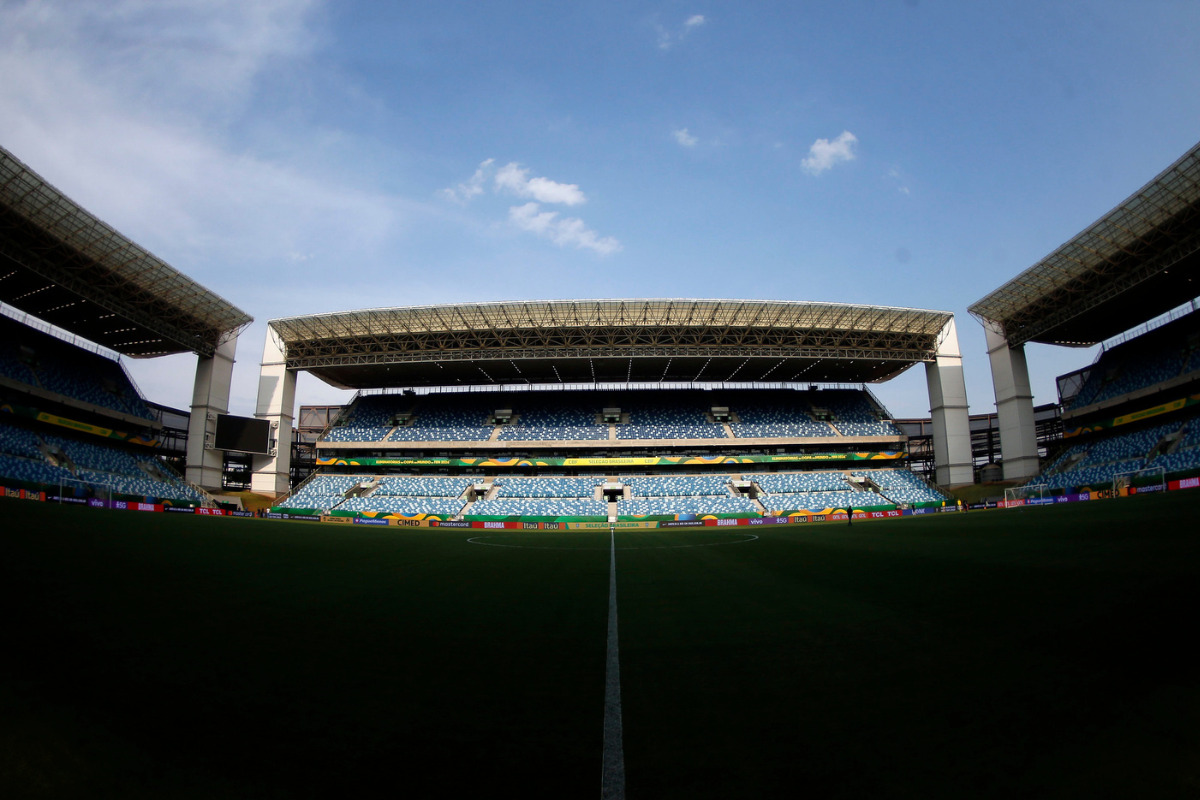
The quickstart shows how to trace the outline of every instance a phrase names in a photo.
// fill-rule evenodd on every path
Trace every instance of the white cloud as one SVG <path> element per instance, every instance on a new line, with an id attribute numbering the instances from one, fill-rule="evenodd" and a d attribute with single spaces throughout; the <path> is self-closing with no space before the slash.
<path id="1" fill-rule="evenodd" d="M 558 212 L 542 211 L 539 203 L 531 202 L 520 206 L 514 206 L 509 209 L 509 221 L 519 229 L 546 238 L 561 246 L 573 246 L 580 249 L 589 249 L 601 255 L 608 255 L 618 251 L 623 247 L 614 237 L 601 237 L 578 218 L 559 218 Z"/>
<path id="2" fill-rule="evenodd" d="M 897 185 L 897 191 L 905 195 L 909 195 L 910 191 L 905 178 L 899 168 L 893 167 L 888 172 L 887 177 Z"/>
<path id="3" fill-rule="evenodd" d="M 78 3 L 73 0 L 12 1 L 0 5 L 0 143 L 82 206 L 260 320 L 297 312 L 297 304 L 281 295 L 279 267 L 286 267 L 286 282 L 326 299 L 331 266 L 367 261 L 378 251 L 394 252 L 393 240 L 411 218 L 430 212 L 417 203 L 373 189 L 365 170 L 359 179 L 289 119 L 275 127 L 271 116 L 262 114 L 260 101 L 276 75 L 303 76 L 319 38 L 311 29 L 315 0 L 171 0 L 115 0 L 103 3 Z M 191 380 L 186 359 L 137 361 L 140 382 L 150 375 L 171 379 L 144 387 L 153 400 L 187 408 Z M 244 336 L 234 374 L 235 412 L 251 411 L 256 390 L 260 323 Z M 273 156 L 263 155 L 237 136 L 237 130 L 253 111 L 256 133 L 271 141 Z M 182 375 L 176 375 L 175 362 L 185 363 Z"/>
<path id="4" fill-rule="evenodd" d="M 484 192 L 484 185 L 491 170 L 494 159 L 489 158 L 483 161 L 469 180 L 456 186 L 440 190 L 438 194 L 445 199 L 465 205 L 470 200 Z"/>
<path id="5" fill-rule="evenodd" d="M 690 134 L 687 128 L 684 128 L 673 131 L 673 136 L 679 145 L 685 147 L 694 147 L 698 142 L 698 138 Z"/>
<path id="6" fill-rule="evenodd" d="M 520 197 L 527 197 L 543 203 L 559 203 L 571 206 L 586 203 L 586 197 L 576 184 L 564 184 L 542 177 L 528 178 L 529 169 L 521 168 L 516 162 L 511 162 L 498 170 L 495 176 L 495 185 L 498 191 L 506 191 Z"/>
<path id="7" fill-rule="evenodd" d="M 854 146 L 858 140 L 850 131 L 843 131 L 837 138 L 831 141 L 827 139 L 818 139 L 811 145 L 808 157 L 802 160 L 801 166 L 813 175 L 817 175 L 832 168 L 836 164 L 853 160 L 856 156 L 854 150 Z"/>
<path id="8" fill-rule="evenodd" d="M 682 41 L 692 31 L 706 24 L 707 20 L 703 14 L 693 14 L 686 19 L 678 29 L 669 29 L 658 23 L 654 24 L 658 47 L 662 50 L 669 50 L 677 43 Z"/>
<path id="9" fill-rule="evenodd" d="M 172 106 L 194 114 L 198 110 L 220 112 L 249 102 L 257 78 L 271 62 L 305 56 L 315 49 L 317 41 L 308 24 L 318 0 L 173 0 L 169 4 L 153 0 L 114 0 L 102 3 L 44 0 L 4 3 L 0 33 L 8 53 L 17 48 L 44 54 L 58 52 L 68 66 L 86 61 L 87 79 L 98 85 L 122 89 L 135 80 L 140 102 Z"/>
<path id="10" fill-rule="evenodd" d="M 462 204 L 484 193 L 487 182 L 491 180 L 494 193 L 532 199 L 529 203 L 508 208 L 508 223 L 517 229 L 549 240 L 559 245 L 591 250 L 601 255 L 607 255 L 621 250 L 621 245 L 614 237 L 601 237 L 577 217 L 562 218 L 557 211 L 542 211 L 542 204 L 582 205 L 588 200 L 577 184 L 565 184 L 543 177 L 530 177 L 530 170 L 515 162 L 510 162 L 495 170 L 493 158 L 483 162 L 468 181 L 440 191 L 439 196 Z"/>
<path id="11" fill-rule="evenodd" d="M 120 0 L 97 4 L 47 1 L 0 4 L 0 142 L 76 200 L 148 247 L 169 243 L 184 272 L 203 262 L 240 277 L 238 260 L 292 253 L 329 253 L 324 238 L 333 234 L 355 241 L 373 240 L 392 225 L 400 200 L 355 187 L 343 177 L 322 180 L 317 171 L 231 147 L 228 127 L 249 109 L 269 64 L 282 59 L 299 68 L 317 40 L 308 27 L 313 0 L 266 0 L 250 4 L 235 0 L 176 0 L 168 5 L 151 0 Z M 194 275 L 204 283 L 213 279 L 210 273 Z"/>

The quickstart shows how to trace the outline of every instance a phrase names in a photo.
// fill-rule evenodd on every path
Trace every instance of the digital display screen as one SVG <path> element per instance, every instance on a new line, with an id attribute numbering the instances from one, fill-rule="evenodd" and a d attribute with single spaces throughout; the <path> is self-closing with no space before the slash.
<path id="1" fill-rule="evenodd" d="M 214 445 L 216 449 L 240 451 L 261 454 L 270 454 L 271 423 L 267 420 L 222 414 L 218 414 Z"/>

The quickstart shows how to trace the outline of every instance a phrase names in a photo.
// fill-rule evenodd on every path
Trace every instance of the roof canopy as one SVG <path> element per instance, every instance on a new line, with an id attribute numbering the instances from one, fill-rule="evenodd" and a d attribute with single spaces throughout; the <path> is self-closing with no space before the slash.
<path id="1" fill-rule="evenodd" d="M 241 331 L 253 318 L 189 278 L 123 236 L 69 199 L 4 149 L 0 147 L 0 301 L 124 355 L 143 357 L 190 351 L 210 357 L 223 337 Z"/>
<path id="2" fill-rule="evenodd" d="M 1109 213 L 1030 268 L 968 308 L 975 317 L 1000 325 L 1010 346 L 1032 341 L 1050 344 L 1087 346 L 1100 342 L 1200 295 L 1200 143 Z"/>
<path id="3" fill-rule="evenodd" d="M 882 380 L 935 355 L 940 334 L 953 315 L 948 312 L 841 304 L 743 300 L 634 299 L 511 302 L 372 309 L 278 319 L 269 323 L 282 342 L 288 368 L 308 371 L 337 387 L 358 388 L 516 383 L 599 383 L 636 381 L 757 382 L 861 382 Z"/>

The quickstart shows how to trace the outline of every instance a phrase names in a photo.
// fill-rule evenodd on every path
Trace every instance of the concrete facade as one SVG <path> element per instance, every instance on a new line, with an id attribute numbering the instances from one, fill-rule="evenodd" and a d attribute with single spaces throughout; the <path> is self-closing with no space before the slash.
<path id="1" fill-rule="evenodd" d="M 293 421 L 295 410 L 296 373 L 286 367 L 285 347 L 273 328 L 268 324 L 259 381 L 255 418 L 270 420 L 272 424 L 275 447 L 275 455 L 253 456 L 251 485 L 252 491 L 274 497 L 287 493 L 290 488 L 290 464 Z"/>
<path id="2" fill-rule="evenodd" d="M 1004 480 L 1018 480 L 1038 475 L 1039 465 L 1033 399 L 1024 346 L 1010 347 L 1002 328 L 996 323 L 987 321 L 984 326 L 994 388 L 1000 436 L 1003 474 Z"/>
<path id="3" fill-rule="evenodd" d="M 955 486 L 973 483 L 974 475 L 969 426 L 969 413 L 961 353 L 954 319 L 950 319 L 941 332 L 935 361 L 926 363 L 926 380 L 929 394 L 936 482 L 941 485 Z"/>
<path id="4" fill-rule="evenodd" d="M 186 460 L 186 479 L 206 489 L 220 491 L 222 487 L 224 453 L 212 447 L 215 434 L 217 414 L 227 414 L 237 342 L 237 336 L 231 336 L 221 343 L 212 357 L 198 357 L 188 429 Z"/>

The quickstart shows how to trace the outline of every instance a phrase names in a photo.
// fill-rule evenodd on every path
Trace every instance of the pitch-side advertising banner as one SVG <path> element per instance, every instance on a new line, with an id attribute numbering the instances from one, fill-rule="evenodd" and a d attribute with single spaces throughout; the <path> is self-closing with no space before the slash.
<path id="1" fill-rule="evenodd" d="M 694 466 L 757 463 L 797 463 L 863 461 L 894 461 L 904 458 L 904 453 L 895 451 L 852 452 L 760 455 L 730 455 L 681 457 L 663 456 L 631 457 L 552 457 L 531 459 L 509 458 L 442 458 L 397 456 L 381 457 L 317 457 L 317 466 L 348 466 L 352 467 L 395 466 L 482 467 L 506 468 L 552 466 L 583 467 L 640 466 Z"/>

